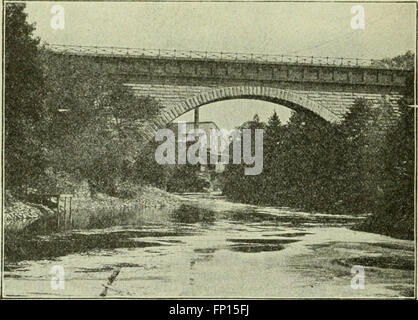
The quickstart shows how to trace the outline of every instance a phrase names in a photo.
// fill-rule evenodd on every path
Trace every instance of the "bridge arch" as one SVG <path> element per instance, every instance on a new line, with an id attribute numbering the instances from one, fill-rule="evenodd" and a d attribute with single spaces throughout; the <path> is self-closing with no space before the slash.
<path id="1" fill-rule="evenodd" d="M 309 99 L 302 95 L 290 91 L 272 87 L 250 86 L 236 86 L 232 87 L 227 87 L 219 88 L 208 91 L 202 92 L 181 102 L 165 108 L 152 122 L 147 125 L 145 130 L 148 140 L 153 138 L 157 130 L 164 127 L 171 122 L 185 113 L 201 106 L 218 101 L 236 99 L 250 99 L 261 100 L 279 104 L 290 108 L 294 110 L 308 110 L 315 114 L 326 121 L 333 123 L 337 123 L 341 121 L 339 117 L 329 109 L 319 103 Z"/>

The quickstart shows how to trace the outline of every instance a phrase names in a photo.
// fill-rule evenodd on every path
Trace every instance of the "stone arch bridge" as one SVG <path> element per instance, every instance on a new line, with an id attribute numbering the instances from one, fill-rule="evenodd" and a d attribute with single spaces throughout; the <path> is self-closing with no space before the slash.
<path id="1" fill-rule="evenodd" d="M 393 108 L 401 97 L 407 78 L 414 71 L 388 67 L 376 60 L 319 57 L 278 56 L 214 52 L 156 50 L 121 48 L 107 48 L 49 45 L 49 50 L 55 53 L 65 55 L 70 59 L 76 59 L 81 56 L 100 64 L 105 71 L 122 78 L 125 85 L 130 87 L 136 94 L 156 98 L 164 107 L 156 118 L 144 125 L 147 138 L 152 139 L 156 131 L 184 113 L 209 103 L 229 99 L 245 98 L 263 100 L 280 104 L 295 110 L 308 110 L 329 122 L 339 122 L 357 98 L 364 98 L 376 105 L 383 100 L 387 101 Z M 195 120 L 199 115 L 195 110 Z"/>

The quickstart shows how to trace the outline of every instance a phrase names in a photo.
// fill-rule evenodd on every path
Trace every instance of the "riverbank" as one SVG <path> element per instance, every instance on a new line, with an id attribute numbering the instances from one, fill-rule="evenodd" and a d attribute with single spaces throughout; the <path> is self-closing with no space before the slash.
<path id="1" fill-rule="evenodd" d="M 384 213 L 370 215 L 367 219 L 353 228 L 355 230 L 363 231 L 368 232 L 380 234 L 400 239 L 414 240 L 414 216 L 413 212 L 408 215 L 404 214 L 390 214 L 383 212 Z"/>
<path id="2" fill-rule="evenodd" d="M 108 227 L 120 223 L 121 219 L 121 215 L 125 215 L 134 210 L 144 210 L 161 209 L 174 210 L 180 206 L 180 197 L 151 186 L 142 186 L 134 198 L 122 198 L 114 197 L 99 193 L 88 197 L 76 197 L 72 199 L 72 210 L 73 228 L 93 228 Z M 57 215 L 56 211 L 41 204 L 24 201 L 7 194 L 4 209 L 4 224 L 6 231 L 17 233 L 23 232 L 29 228 L 32 232 L 36 228 L 36 224 L 40 222 L 53 222 Z"/>
<path id="3" fill-rule="evenodd" d="M 25 202 L 8 195 L 4 211 L 5 225 L 5 260 L 9 263 L 28 259 L 33 260 L 54 257 L 64 253 L 81 252 L 100 245 L 97 243 L 104 243 L 110 246 L 118 246 L 120 242 L 124 242 L 123 238 L 110 239 L 103 237 L 97 237 L 94 241 L 86 239 L 82 236 L 77 236 L 77 232 L 84 230 L 97 230 L 125 226 L 139 226 L 154 221 L 163 221 L 181 206 L 180 197 L 151 186 L 142 186 L 138 191 L 135 197 L 131 199 L 124 199 L 96 193 L 93 197 L 85 197 L 73 198 L 72 205 L 72 226 L 64 230 L 58 227 L 58 216 L 56 211 L 40 204 Z M 62 246 L 50 245 L 57 242 Z"/>
<path id="4" fill-rule="evenodd" d="M 399 239 L 414 240 L 414 212 L 403 212 L 402 208 L 394 212 L 389 213 L 384 211 L 379 213 L 360 214 L 353 212 L 346 212 L 340 208 L 319 210 L 318 211 L 307 208 L 292 208 L 292 210 L 298 210 L 313 213 L 319 213 L 335 216 L 342 216 L 346 215 L 355 216 L 362 218 L 360 222 L 352 226 L 350 226 L 352 230 L 361 231 L 383 235 Z M 254 203 L 250 201 L 244 201 L 235 199 L 231 199 L 231 197 L 227 197 L 229 201 L 240 203 L 245 203 L 250 206 L 264 206 L 268 207 L 270 206 L 275 207 L 275 205 L 267 202 L 259 203 Z"/>
<path id="5" fill-rule="evenodd" d="M 8 192 L 6 190 L 5 196 L 5 200 L 3 214 L 3 220 L 4 226 L 6 230 L 17 231 L 23 230 L 27 227 L 32 223 L 40 219 L 55 215 L 55 212 L 49 208 L 43 205 L 24 201 L 16 198 Z"/>

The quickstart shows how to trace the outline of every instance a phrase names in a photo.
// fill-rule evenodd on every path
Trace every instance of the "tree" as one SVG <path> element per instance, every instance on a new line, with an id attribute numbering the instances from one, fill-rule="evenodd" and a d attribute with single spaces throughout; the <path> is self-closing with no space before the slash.
<path id="1" fill-rule="evenodd" d="M 373 106 L 367 101 L 363 99 L 357 99 L 346 115 L 341 127 L 344 134 L 344 148 L 346 151 L 344 154 L 344 172 L 343 176 L 346 181 L 346 188 L 343 198 L 347 209 L 356 212 L 375 212 L 381 210 L 383 191 L 383 178 L 385 174 L 385 169 L 384 160 L 387 156 L 386 151 L 387 149 L 385 135 L 397 119 L 392 106 L 388 103 L 382 100 L 377 106 Z"/>
<path id="2" fill-rule="evenodd" d="M 268 120 L 266 127 L 266 142 L 268 142 L 268 144 L 277 145 L 279 144 L 282 137 L 282 131 L 281 133 L 282 125 L 282 124 L 275 110 L 272 115 Z"/>
<path id="3" fill-rule="evenodd" d="M 266 127 L 264 138 L 264 166 L 263 170 L 264 184 L 264 189 L 263 202 L 274 204 L 279 204 L 283 199 L 282 195 L 285 188 L 284 186 L 285 182 L 283 163 L 282 159 L 283 157 L 284 133 L 284 129 L 280 120 L 275 110 L 272 115 L 268 120 Z"/>
<path id="4" fill-rule="evenodd" d="M 236 200 L 245 202 L 258 204 L 263 202 L 262 194 L 264 193 L 266 184 L 263 181 L 264 173 L 257 175 L 245 175 L 245 167 L 247 166 L 241 158 L 241 164 L 233 164 L 230 156 L 230 162 L 226 167 L 226 169 L 223 175 L 223 181 L 224 185 L 223 192 L 227 195 Z M 255 113 L 253 120 L 243 123 L 238 129 L 251 129 L 251 151 L 253 155 L 255 151 L 255 129 L 265 129 L 265 123 L 261 122 L 259 116 Z M 233 143 L 231 143 L 229 153 L 231 156 L 233 153 Z M 243 139 L 241 139 L 241 150 L 243 150 Z"/>
<path id="5" fill-rule="evenodd" d="M 385 171 L 384 198 L 385 202 L 384 211 L 384 216 L 381 225 L 386 225 L 385 233 L 397 236 L 413 239 L 414 235 L 414 179 L 415 159 L 414 114 L 414 110 L 407 105 L 404 101 L 400 101 L 399 105 L 400 113 L 400 118 L 397 124 L 388 133 L 386 137 L 386 142 L 388 147 L 385 165 Z"/>
<path id="6" fill-rule="evenodd" d="M 339 176 L 338 172 L 340 161 L 337 150 L 339 136 L 336 127 L 325 121 L 312 113 L 300 111 L 292 114 L 287 125 L 283 129 L 283 136 L 280 148 L 280 158 L 275 166 L 280 167 L 281 177 L 281 182 L 276 182 L 280 187 L 281 191 L 280 200 L 282 205 L 291 206 L 309 210 L 316 210 L 329 211 L 334 205 L 338 198 L 331 184 L 335 183 Z"/>
<path id="7" fill-rule="evenodd" d="M 414 68 L 414 64 L 415 56 L 413 52 L 409 50 L 405 53 L 392 58 L 387 58 L 380 60 L 376 60 L 372 62 L 372 65 L 381 67 L 396 68 L 412 69 Z"/>
<path id="8" fill-rule="evenodd" d="M 40 127 L 43 114 L 43 100 L 45 93 L 44 77 L 41 67 L 38 48 L 39 40 L 33 36 L 35 26 L 26 22 L 27 15 L 24 11 L 26 4 L 6 3 L 5 30 L 5 150 L 5 176 L 7 187 L 13 188 L 26 186 L 30 184 L 42 174 L 44 165 L 44 149 L 43 142 L 40 136 Z"/>
<path id="9" fill-rule="evenodd" d="M 343 161 L 344 165 L 344 170 L 343 175 L 345 182 L 345 190 L 343 196 L 343 201 L 346 208 L 353 212 L 370 212 L 372 208 L 372 204 L 375 198 L 375 187 L 372 180 L 376 175 L 374 168 L 374 164 L 378 161 L 377 154 L 369 135 L 369 128 L 374 127 L 371 104 L 366 99 L 357 99 L 347 113 L 341 126 L 344 136 L 344 140 L 346 150 Z"/>
<path id="10" fill-rule="evenodd" d="M 415 140 L 414 119 L 416 115 L 413 108 L 408 107 L 413 96 L 414 88 L 414 83 L 413 72 L 406 78 L 406 84 L 402 99 L 398 103 L 399 116 L 396 122 L 388 128 L 381 146 L 380 153 L 378 158 L 383 160 L 380 181 L 381 190 L 379 210 L 376 210 L 359 228 L 363 230 L 385 234 L 396 237 L 414 239 L 414 180 L 415 158 Z M 408 51 L 406 54 L 398 56 L 392 59 L 387 59 L 387 63 L 401 67 L 410 68 L 414 66 L 414 54 Z"/>
<path id="11" fill-rule="evenodd" d="M 135 162 L 139 160 L 144 137 L 142 129 L 146 121 L 159 112 L 161 106 L 157 101 L 149 97 L 136 96 L 133 92 L 124 86 L 122 81 L 117 80 L 108 73 L 105 65 L 101 65 L 88 57 L 72 57 L 44 51 L 42 56 L 44 69 L 49 89 L 45 99 L 48 117 L 46 122 L 44 134 L 48 143 L 48 165 L 56 171 L 66 171 L 81 179 L 87 179 L 93 191 L 115 194 L 118 184 L 127 179 L 135 179 L 137 166 Z"/>

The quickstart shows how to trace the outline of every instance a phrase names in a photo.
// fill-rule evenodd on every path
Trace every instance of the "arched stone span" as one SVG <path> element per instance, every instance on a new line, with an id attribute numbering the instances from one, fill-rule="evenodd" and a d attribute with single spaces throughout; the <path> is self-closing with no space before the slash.
<path id="1" fill-rule="evenodd" d="M 279 104 L 290 108 L 294 110 L 299 110 L 303 109 L 308 110 L 325 120 L 332 123 L 338 123 L 342 119 L 326 107 L 297 93 L 277 88 L 267 87 L 239 86 L 234 87 L 226 87 L 200 93 L 177 104 L 165 108 L 153 121 L 146 125 L 144 130 L 148 140 L 152 139 L 158 129 L 162 128 L 183 114 L 196 108 L 214 102 L 233 99 L 249 99 L 262 100 Z"/>

